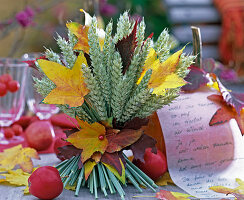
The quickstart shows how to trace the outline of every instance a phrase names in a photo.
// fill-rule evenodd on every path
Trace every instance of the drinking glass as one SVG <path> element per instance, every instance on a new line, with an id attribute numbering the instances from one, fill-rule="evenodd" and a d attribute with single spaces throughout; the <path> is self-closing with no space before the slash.
<path id="1" fill-rule="evenodd" d="M 25 139 L 21 136 L 15 136 L 10 139 L 6 139 L 4 136 L 4 128 L 9 126 L 14 122 L 18 120 L 22 114 L 24 110 L 25 104 L 25 93 L 26 77 L 27 69 L 28 65 L 24 63 L 17 59 L 5 58 L 0 58 L 0 76 L 5 74 L 9 74 L 12 78 L 12 79 L 17 81 L 20 85 L 20 87 L 16 92 L 12 92 L 8 91 L 6 95 L 0 97 L 0 144 L 4 144 L 15 143 L 23 141 Z"/>
<path id="2" fill-rule="evenodd" d="M 43 98 L 33 87 L 34 84 L 33 77 L 39 78 L 41 77 L 39 72 L 36 70 L 32 68 L 29 68 L 28 71 L 28 76 L 27 78 L 30 83 L 29 85 L 27 97 L 27 103 L 29 110 L 36 114 L 36 115 L 40 120 L 49 119 L 52 115 L 57 113 L 59 112 L 59 108 L 52 104 L 45 104 L 41 103 L 43 99 Z M 22 56 L 22 60 L 25 61 L 32 61 L 37 59 L 35 58 L 38 58 L 42 56 L 42 54 L 40 53 L 27 53 Z"/>

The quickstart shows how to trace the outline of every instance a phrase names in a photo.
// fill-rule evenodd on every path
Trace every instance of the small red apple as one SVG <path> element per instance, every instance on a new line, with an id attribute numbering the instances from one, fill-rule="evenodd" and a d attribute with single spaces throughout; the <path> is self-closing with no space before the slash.
<path id="1" fill-rule="evenodd" d="M 63 189 L 63 184 L 61 178 L 57 169 L 53 167 L 49 166 L 44 166 L 35 170 L 31 175 L 28 180 L 29 188 L 29 192 L 34 196 L 40 199 L 46 200 L 51 199 L 53 199 L 57 197 L 62 193 Z"/>
<path id="2" fill-rule="evenodd" d="M 12 130 L 13 130 L 15 135 L 18 136 L 22 134 L 23 133 L 23 129 L 22 126 L 18 125 L 19 124 L 15 124 L 12 126 Z"/>
<path id="3" fill-rule="evenodd" d="M 151 152 L 151 148 L 147 148 L 144 155 L 144 163 L 139 160 L 133 160 L 133 163 L 146 174 L 151 178 L 154 180 L 156 180 L 162 176 L 167 170 L 167 162 L 166 157 L 161 151 L 157 149 L 157 154 L 155 154 Z"/>
<path id="4" fill-rule="evenodd" d="M 53 127 L 49 121 L 35 121 L 29 125 L 25 131 L 26 140 L 27 140 L 29 146 L 36 149 L 38 151 L 44 150 L 48 148 L 49 148 L 53 141 L 54 136 L 54 132 Z"/>

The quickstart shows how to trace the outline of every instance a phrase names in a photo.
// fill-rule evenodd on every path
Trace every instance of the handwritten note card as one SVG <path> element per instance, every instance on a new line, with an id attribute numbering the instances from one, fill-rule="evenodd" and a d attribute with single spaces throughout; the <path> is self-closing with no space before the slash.
<path id="1" fill-rule="evenodd" d="M 208 96 L 214 93 L 206 88 L 204 90 L 189 94 L 181 94 L 174 103 L 159 110 L 158 113 L 165 140 L 169 171 L 172 178 L 176 185 L 180 187 L 190 194 L 198 198 L 210 198 L 223 197 L 226 196 L 207 189 L 212 186 L 220 185 L 232 188 L 236 187 L 235 178 L 240 178 L 244 181 L 244 139 L 241 134 L 237 124 L 235 120 L 216 126 L 209 127 L 209 121 L 218 108 L 219 107 L 207 99 Z"/>

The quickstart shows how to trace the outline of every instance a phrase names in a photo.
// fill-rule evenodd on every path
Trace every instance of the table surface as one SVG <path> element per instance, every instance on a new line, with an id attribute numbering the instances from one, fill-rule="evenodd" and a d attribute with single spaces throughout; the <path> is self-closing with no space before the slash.
<path id="1" fill-rule="evenodd" d="M 23 195 L 22 189 L 24 189 L 24 187 L 16 187 L 4 185 L 0 185 L 0 200 L 37 200 L 37 198 L 31 195 Z M 126 194 L 125 199 L 128 200 L 133 200 L 137 199 L 139 200 L 143 199 L 147 200 L 154 199 L 156 198 L 150 197 L 143 197 L 135 198 L 132 196 L 155 196 L 155 193 L 149 189 L 145 189 L 144 188 L 143 193 L 139 193 L 134 187 L 129 185 L 130 186 L 124 187 L 124 190 Z M 90 199 L 94 199 L 94 195 L 90 194 L 88 189 L 86 188 L 80 190 L 79 198 L 74 196 L 74 191 L 66 190 L 65 189 L 62 193 L 56 200 L 69 200 Z M 39 160 L 33 160 L 35 166 L 43 166 L 48 165 L 52 166 L 55 165 L 60 162 L 57 158 L 55 154 L 44 154 L 40 155 L 41 159 Z M 110 199 L 115 200 L 120 200 L 120 195 L 116 194 L 111 195 L 110 193 L 106 199 L 103 194 L 99 190 L 98 194 L 99 200 L 106 200 Z M 177 192 L 180 192 L 185 193 L 184 191 L 176 186 L 170 185 L 166 185 L 168 186 L 160 187 L 156 190 L 158 191 L 161 189 Z M 203 199 L 206 200 L 211 200 L 209 199 Z M 213 200 L 215 199 L 210 199 Z"/>

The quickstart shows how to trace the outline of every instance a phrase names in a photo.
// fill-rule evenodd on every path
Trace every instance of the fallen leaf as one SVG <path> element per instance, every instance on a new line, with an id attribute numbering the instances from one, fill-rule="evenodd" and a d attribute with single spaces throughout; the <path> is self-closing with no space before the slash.
<path id="1" fill-rule="evenodd" d="M 122 73 L 125 74 L 125 73 L 129 67 L 129 66 L 131 62 L 132 56 L 133 58 L 134 51 L 137 45 L 136 36 L 137 26 L 137 22 L 136 20 L 134 27 L 132 31 L 129 35 L 118 41 L 115 45 L 116 48 L 120 54 L 122 61 L 123 66 Z"/>
<path id="2" fill-rule="evenodd" d="M 107 148 L 108 142 L 107 138 L 105 136 L 106 131 L 104 126 L 96 122 L 92 124 L 87 123 L 86 121 L 82 121 L 77 118 L 77 120 L 80 126 L 81 130 L 74 133 L 70 135 L 67 139 L 67 141 L 74 145 L 77 149 L 82 149 L 81 158 L 81 160 L 83 163 L 92 156 L 94 152 L 100 152 L 103 154 Z M 99 139 L 99 136 L 104 137 L 101 139 Z"/>
<path id="3" fill-rule="evenodd" d="M 106 137 L 108 141 L 108 145 L 106 149 L 106 152 L 112 153 L 116 151 L 119 151 L 124 148 L 136 142 L 141 136 L 143 132 L 142 130 L 124 129 L 122 129 L 119 133 L 115 134 L 112 134 L 106 135 Z"/>
<path id="4" fill-rule="evenodd" d="M 103 164 L 117 177 L 124 185 L 125 183 L 125 168 L 123 163 L 120 158 L 120 163 L 122 167 L 122 171 L 121 176 L 116 169 L 112 166 L 108 164 L 104 163 Z"/>
<path id="5" fill-rule="evenodd" d="M 108 153 L 106 152 L 102 155 L 101 162 L 102 162 L 112 166 L 117 170 L 120 176 L 122 175 L 122 167 L 120 162 L 120 158 L 117 152 L 112 153 Z"/>
<path id="6" fill-rule="evenodd" d="M 1 174 L 1 176 L 5 176 L 5 178 L 4 179 L 0 179 L 0 182 L 7 182 L 12 185 L 17 186 L 26 186 L 26 188 L 24 190 L 24 194 L 28 194 L 29 192 L 28 182 L 28 178 L 29 178 L 31 174 L 25 172 L 21 169 L 16 169 L 18 170 L 8 170 L 8 173 Z M 36 168 L 33 170 L 34 171 Z"/>
<path id="7" fill-rule="evenodd" d="M 159 186 L 164 186 L 170 184 L 174 184 L 174 183 L 171 178 L 169 172 L 165 172 L 167 173 L 164 173 L 164 175 L 158 179 L 155 183 Z"/>
<path id="8" fill-rule="evenodd" d="M 48 78 L 55 83 L 56 87 L 47 95 L 43 101 L 44 103 L 51 104 L 67 104 L 71 107 L 77 107 L 82 105 L 84 101 L 84 96 L 88 94 L 89 90 L 88 90 L 84 81 L 84 78 L 82 73 L 81 66 L 83 64 L 87 65 L 86 58 L 85 60 L 84 54 L 80 53 L 72 69 L 67 68 L 55 62 L 40 59 L 37 61 L 39 65 Z"/>
<path id="9" fill-rule="evenodd" d="M 236 181 L 239 185 L 239 186 L 233 189 L 222 186 L 214 186 L 209 188 L 209 189 L 214 191 L 214 192 L 226 194 L 226 195 L 230 194 L 236 197 L 237 200 L 244 200 L 244 182 L 240 179 L 237 178 Z"/>
<path id="10" fill-rule="evenodd" d="M 1 153 L 0 154 L 0 171 L 5 171 L 13 169 L 16 165 L 19 165 L 23 171 L 31 173 L 33 168 L 33 164 L 31 158 L 39 159 L 39 157 L 37 152 L 35 149 L 27 147 L 25 148 L 22 147 L 22 145 L 18 145 L 11 148 L 6 149 Z"/>
<path id="11" fill-rule="evenodd" d="M 236 120 L 239 127 L 241 131 L 242 135 L 244 135 L 244 110 L 241 111 L 239 115 L 234 108 L 226 103 L 221 95 L 218 95 L 214 94 L 207 97 L 209 100 L 213 101 L 219 105 L 221 106 L 214 114 L 211 119 L 209 123 L 210 126 L 212 126 L 225 123 L 226 122 L 233 118 Z"/>
<path id="12" fill-rule="evenodd" d="M 241 111 L 243 108 L 244 110 L 244 93 L 237 93 L 229 91 L 228 89 L 224 87 L 224 85 L 219 81 L 221 80 L 217 79 L 217 82 L 222 96 L 224 100 L 227 104 L 228 105 L 232 106 L 236 111 L 239 115 Z"/>
<path id="13" fill-rule="evenodd" d="M 161 200 L 189 200 L 188 196 L 189 197 L 193 197 L 190 195 L 186 194 L 177 192 L 173 192 L 164 190 L 160 190 L 160 192 L 157 192 L 155 197 Z"/>
<path id="14" fill-rule="evenodd" d="M 206 72 L 198 67 L 192 65 L 192 66 L 189 67 L 190 71 L 184 80 L 188 82 L 188 83 L 181 88 L 183 91 L 190 92 L 194 91 L 200 88 L 201 87 L 206 85 L 209 81 L 207 77 L 206 76 Z"/>
<path id="15" fill-rule="evenodd" d="M 152 150 L 151 151 L 156 154 L 157 153 L 156 144 L 156 140 L 149 136 L 145 134 L 143 134 L 136 142 L 129 146 L 132 151 L 134 156 L 134 159 L 138 159 L 142 162 L 144 163 L 144 154 L 146 149 L 148 148 L 152 148 Z"/>
<path id="16" fill-rule="evenodd" d="M 97 164 L 95 161 L 88 160 L 84 165 L 85 180 L 87 180 L 89 176 L 93 169 Z"/>
<path id="17" fill-rule="evenodd" d="M 140 77 L 137 82 L 137 84 L 139 84 L 147 71 L 147 70 L 151 69 L 152 70 L 152 74 L 148 84 L 148 88 L 153 88 L 153 94 L 162 95 L 165 93 L 166 89 L 180 87 L 186 84 L 185 80 L 181 78 L 176 74 L 175 75 L 176 68 L 179 62 L 181 54 L 183 53 L 184 48 L 183 48 L 172 55 L 164 62 L 162 64 L 157 57 L 155 50 L 151 48 L 144 65 L 142 73 Z"/>

